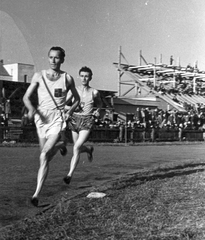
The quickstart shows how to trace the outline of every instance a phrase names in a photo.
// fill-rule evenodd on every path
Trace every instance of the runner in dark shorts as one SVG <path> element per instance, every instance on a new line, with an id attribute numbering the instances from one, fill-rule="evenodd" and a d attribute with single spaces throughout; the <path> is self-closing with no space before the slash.
<path id="1" fill-rule="evenodd" d="M 70 130 L 78 133 L 82 130 L 88 130 L 92 129 L 92 128 L 94 124 L 94 116 L 89 116 L 79 115 L 74 113 L 72 117 L 71 117 L 69 122 L 68 120 L 68 126 Z"/>
<path id="2" fill-rule="evenodd" d="M 92 78 L 92 72 L 90 68 L 86 67 L 82 67 L 79 71 L 79 75 L 81 80 L 81 85 L 76 88 L 80 97 L 80 103 L 78 107 L 70 118 L 68 122 L 68 126 L 72 132 L 72 136 L 74 144 L 73 150 L 73 154 L 70 165 L 70 169 L 66 177 L 64 177 L 64 183 L 69 184 L 75 170 L 80 159 L 80 153 L 86 152 L 90 163 L 93 159 L 93 153 L 94 149 L 92 145 L 90 148 L 84 145 L 88 138 L 94 123 L 94 118 L 100 116 L 100 110 L 102 106 L 102 102 L 100 96 L 99 91 L 90 87 L 89 84 Z M 94 110 L 94 105 L 96 105 L 98 109 Z"/>

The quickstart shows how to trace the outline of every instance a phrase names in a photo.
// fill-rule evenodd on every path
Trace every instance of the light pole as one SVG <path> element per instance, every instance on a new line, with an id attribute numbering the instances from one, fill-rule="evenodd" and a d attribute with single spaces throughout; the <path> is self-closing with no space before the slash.
<path id="1" fill-rule="evenodd" d="M 3 136 L 2 123 L 2 94 L 3 82 L 4 81 L 0 80 L 0 140 L 3 140 Z"/>

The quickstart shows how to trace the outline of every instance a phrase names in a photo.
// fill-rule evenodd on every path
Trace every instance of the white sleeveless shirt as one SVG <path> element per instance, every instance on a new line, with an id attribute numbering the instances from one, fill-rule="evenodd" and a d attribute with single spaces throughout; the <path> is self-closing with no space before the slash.
<path id="1" fill-rule="evenodd" d="M 77 90 L 80 97 L 80 102 L 79 106 L 75 111 L 76 114 L 83 115 L 92 115 L 94 104 L 94 89 L 90 87 L 86 93 L 85 95 L 83 91 L 82 91 L 80 87 L 76 87 Z"/>
<path id="2" fill-rule="evenodd" d="M 38 95 L 38 109 L 41 110 L 49 110 L 64 109 L 65 104 L 66 100 L 67 93 L 66 84 L 66 72 L 63 72 L 57 80 L 53 81 L 49 80 L 46 76 L 46 70 L 41 71 L 41 73 L 42 75 L 40 80 L 39 78 Z M 58 109 L 57 107 L 49 93 L 47 89 L 43 80 L 43 78 L 44 78 L 47 85 L 50 91 L 58 106 Z"/>

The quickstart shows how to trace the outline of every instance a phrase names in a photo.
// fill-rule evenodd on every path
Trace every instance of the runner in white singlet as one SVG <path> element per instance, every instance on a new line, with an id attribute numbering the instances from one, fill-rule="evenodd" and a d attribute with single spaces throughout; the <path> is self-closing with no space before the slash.
<path id="1" fill-rule="evenodd" d="M 40 154 L 40 165 L 38 173 L 36 190 L 31 199 L 31 203 L 35 206 L 38 206 L 38 197 L 41 191 L 47 176 L 49 167 L 49 162 L 60 148 L 62 156 L 66 154 L 66 147 L 64 146 L 64 142 L 59 141 L 61 133 L 66 128 L 64 109 L 67 102 L 67 94 L 70 89 L 74 97 L 74 102 L 67 115 L 71 115 L 79 103 L 79 96 L 76 90 L 73 78 L 65 72 L 60 70 L 61 65 L 64 61 L 65 55 L 65 51 L 59 47 L 53 47 L 49 50 L 48 57 L 50 68 L 34 74 L 31 83 L 26 92 L 23 98 L 24 103 L 28 111 L 28 117 L 30 120 L 34 119 L 36 125 L 39 141 L 41 153 Z M 31 98 L 35 91 L 37 89 L 38 101 L 38 106 L 36 110 L 31 101 Z"/>

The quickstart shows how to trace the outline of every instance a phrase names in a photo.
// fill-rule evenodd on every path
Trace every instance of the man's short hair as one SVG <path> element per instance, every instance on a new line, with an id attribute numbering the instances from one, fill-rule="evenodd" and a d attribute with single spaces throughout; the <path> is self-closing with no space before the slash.
<path id="1" fill-rule="evenodd" d="M 91 69 L 89 67 L 86 66 L 82 67 L 79 71 L 79 76 L 81 72 L 88 72 L 90 75 L 91 78 L 93 74 Z"/>
<path id="2" fill-rule="evenodd" d="M 58 46 L 54 46 L 52 47 L 51 47 L 48 53 L 51 53 L 49 52 L 53 50 L 56 51 L 60 51 L 60 55 L 62 60 L 66 59 L 65 58 L 65 50 L 62 48 Z"/>

